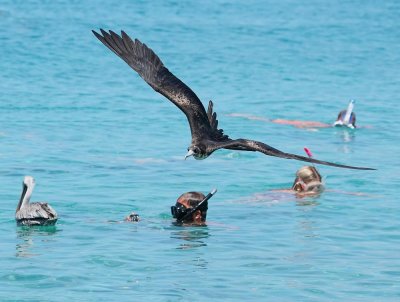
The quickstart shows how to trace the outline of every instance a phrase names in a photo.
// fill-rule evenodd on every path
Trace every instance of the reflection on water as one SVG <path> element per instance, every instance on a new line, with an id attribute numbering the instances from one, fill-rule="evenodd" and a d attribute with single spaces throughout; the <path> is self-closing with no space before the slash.
<path id="1" fill-rule="evenodd" d="M 57 227 L 54 225 L 52 226 L 23 226 L 17 227 L 17 234 L 16 232 L 17 237 L 21 242 L 16 245 L 16 257 L 31 257 L 38 255 L 32 252 L 35 245 L 35 241 L 47 241 L 49 240 L 48 236 L 54 235 L 57 231 Z"/>
<path id="2" fill-rule="evenodd" d="M 180 230 L 172 231 L 171 234 L 171 238 L 183 240 L 179 241 L 179 245 L 176 249 L 191 249 L 206 246 L 205 239 L 209 237 L 208 228 L 204 226 L 200 226 L 196 227 L 180 227 Z"/>
<path id="3" fill-rule="evenodd" d="M 317 228 L 317 227 L 314 220 L 310 218 L 311 214 L 314 210 L 316 206 L 320 205 L 320 203 L 315 200 L 310 198 L 310 199 L 299 201 L 296 204 L 297 208 L 300 213 L 298 223 L 298 229 L 300 233 L 299 234 L 301 238 L 311 238 L 318 237 Z"/>
<path id="4" fill-rule="evenodd" d="M 354 129 L 350 129 L 345 127 L 342 127 L 337 133 L 343 142 L 347 143 L 352 142 L 354 141 L 356 136 L 355 135 L 356 131 Z"/>
<path id="5" fill-rule="evenodd" d="M 339 150 L 341 152 L 345 154 L 351 153 L 352 151 L 351 144 L 348 144 L 354 142 L 356 137 L 356 130 L 354 129 L 350 129 L 346 127 L 341 127 L 336 129 L 338 130 L 336 131 L 335 132 L 335 136 L 336 135 L 339 141 L 343 142 L 344 143 L 340 145 Z"/>
<path id="6" fill-rule="evenodd" d="M 205 226 L 192 226 L 190 227 L 180 227 L 176 230 L 172 230 L 171 235 L 171 239 L 178 239 L 178 245 L 176 249 L 181 250 L 191 250 L 196 249 L 207 246 L 206 241 L 209 236 L 208 228 Z M 189 257 L 181 257 L 177 263 L 180 266 L 186 267 L 192 265 L 198 268 L 202 269 L 206 269 L 208 265 L 208 261 L 203 256 L 203 252 L 199 251 L 201 252 L 193 254 L 191 253 L 187 254 L 185 253 Z"/>
<path id="7" fill-rule="evenodd" d="M 297 206 L 316 206 L 320 204 L 318 201 L 314 200 L 309 198 L 310 199 L 302 200 L 298 200 L 296 203 Z M 317 195 L 316 197 L 318 197 Z"/>

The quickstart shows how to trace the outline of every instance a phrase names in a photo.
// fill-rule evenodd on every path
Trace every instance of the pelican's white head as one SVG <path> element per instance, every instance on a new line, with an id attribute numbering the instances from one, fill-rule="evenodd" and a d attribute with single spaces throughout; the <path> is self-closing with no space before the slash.
<path id="1" fill-rule="evenodd" d="M 31 176 L 25 176 L 23 181 L 23 185 L 25 185 L 29 188 L 33 187 L 32 188 L 35 186 L 35 181 L 33 177 Z"/>

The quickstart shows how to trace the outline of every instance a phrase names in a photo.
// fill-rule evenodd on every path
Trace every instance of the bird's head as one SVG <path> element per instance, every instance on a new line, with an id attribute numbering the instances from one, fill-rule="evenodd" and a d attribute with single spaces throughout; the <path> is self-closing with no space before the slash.
<path id="1" fill-rule="evenodd" d="M 191 156 L 192 156 L 196 159 L 199 160 L 207 158 L 210 154 L 207 151 L 207 147 L 202 144 L 192 144 L 188 149 L 188 153 L 186 154 L 185 159 Z"/>
<path id="2" fill-rule="evenodd" d="M 35 183 L 35 181 L 33 177 L 31 176 L 25 176 L 23 182 L 23 186 L 26 186 L 32 188 L 30 187 L 34 187 Z"/>

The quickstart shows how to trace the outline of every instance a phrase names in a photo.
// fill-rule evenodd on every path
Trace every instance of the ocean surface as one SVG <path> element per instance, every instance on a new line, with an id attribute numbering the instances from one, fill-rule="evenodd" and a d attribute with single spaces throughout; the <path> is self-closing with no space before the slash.
<path id="1" fill-rule="evenodd" d="M 112 0 L 100 1 L 0 0 L 0 301 L 364 301 L 400 301 L 400 156 L 400 52 L 399 1 L 293 1 L 144 1 Z M 232 138 L 249 138 L 265 142 L 283 151 L 304 155 L 303 147 L 309 147 L 316 158 L 346 164 L 377 168 L 377 171 L 360 171 L 318 166 L 326 185 L 326 191 L 318 197 L 301 199 L 272 190 L 291 187 L 295 172 L 305 163 L 252 153 L 219 150 L 204 161 L 183 160 L 190 142 L 190 132 L 185 116 L 170 102 L 155 92 L 132 70 L 94 37 L 91 29 L 122 30 L 150 46 L 171 71 L 195 91 L 204 104 L 213 99 L 221 128 Z M 24 175 L 34 175 L 37 184 L 32 201 L 49 201 L 60 215 L 55 227 L 17 228 L 14 217 Z M 214 186 L 219 191 L 209 202 L 207 227 L 179 227 L 172 224 L 170 207 L 182 193 L 189 191 L 209 192 Z M 271 119 L 305 120 L 332 123 L 340 110 L 345 109 L 350 99 L 354 99 L 359 128 L 355 130 L 332 128 L 308 130 L 267 122 Z M 139 223 L 126 223 L 122 220 L 133 210 L 143 218 Z M 257 115 L 261 120 L 231 115 Z"/>

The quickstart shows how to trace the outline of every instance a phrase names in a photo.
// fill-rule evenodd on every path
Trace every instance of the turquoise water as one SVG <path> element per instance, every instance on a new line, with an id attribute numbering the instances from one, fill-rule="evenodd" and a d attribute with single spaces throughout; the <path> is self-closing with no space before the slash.
<path id="1" fill-rule="evenodd" d="M 400 301 L 399 151 L 400 39 L 398 1 L 266 1 L 244 1 L 234 4 L 223 1 L 90 1 L 21 1 L 1 0 L 0 5 L 0 200 L 0 301 L 196 301 L 215 300 L 242 301 Z M 272 158 L 260 154 L 219 151 L 204 161 L 183 160 L 190 138 L 187 122 L 181 112 L 150 88 L 123 62 L 102 45 L 90 32 L 101 27 L 117 31 L 121 29 L 151 46 L 171 71 L 189 85 L 205 103 L 212 98 L 222 128 L 233 138 L 244 137 L 263 141 L 285 151 L 301 154 L 307 145 L 318 158 L 347 164 L 375 167 L 377 171 L 355 171 L 320 166 L 328 190 L 318 198 L 298 199 L 268 191 L 289 187 L 301 162 Z M 15 226 L 14 215 L 24 174 L 35 176 L 37 184 L 32 201 L 48 200 L 59 213 L 59 223 L 53 228 L 22 228 Z M 181 193 L 192 190 L 207 192 L 215 186 L 219 191 L 210 202 L 207 228 L 172 226 L 169 208 Z M 310 131 L 254 120 L 231 117 L 231 113 L 251 114 L 266 118 L 309 120 L 331 123 L 350 98 L 355 100 L 358 125 L 367 127 L 351 131 L 333 128 Z M 143 218 L 139 224 L 122 223 L 123 217 L 136 210 Z"/>

